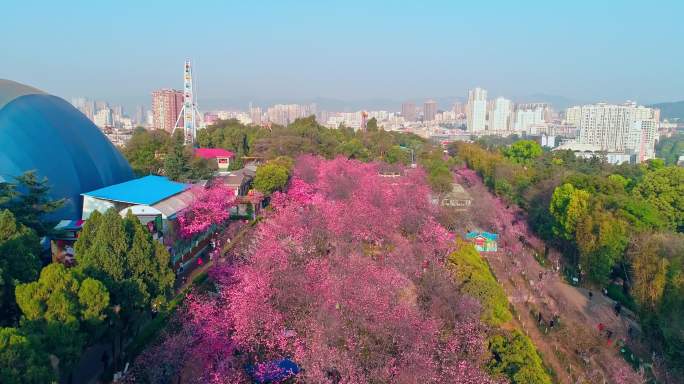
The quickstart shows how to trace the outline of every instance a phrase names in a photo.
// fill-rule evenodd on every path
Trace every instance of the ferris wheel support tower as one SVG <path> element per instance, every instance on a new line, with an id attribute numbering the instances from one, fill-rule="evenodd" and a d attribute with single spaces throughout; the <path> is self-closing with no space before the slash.
<path id="1" fill-rule="evenodd" d="M 193 92 L 192 65 L 191 64 L 190 59 L 186 59 L 184 67 L 183 105 L 176 122 L 174 126 L 174 132 L 182 118 L 183 123 L 184 139 L 186 145 L 194 145 L 198 127 L 202 128 L 202 117 L 196 104 Z"/>

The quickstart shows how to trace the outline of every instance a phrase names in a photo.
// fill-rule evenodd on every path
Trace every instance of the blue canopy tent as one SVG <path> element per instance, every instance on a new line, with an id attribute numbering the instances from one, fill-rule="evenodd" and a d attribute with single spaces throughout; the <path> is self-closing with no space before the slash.
<path id="1" fill-rule="evenodd" d="M 246 370 L 252 379 L 254 383 L 261 384 L 266 384 L 279 383 L 299 373 L 300 369 L 296 363 L 286 357 L 285 359 L 278 360 L 247 366 Z"/>

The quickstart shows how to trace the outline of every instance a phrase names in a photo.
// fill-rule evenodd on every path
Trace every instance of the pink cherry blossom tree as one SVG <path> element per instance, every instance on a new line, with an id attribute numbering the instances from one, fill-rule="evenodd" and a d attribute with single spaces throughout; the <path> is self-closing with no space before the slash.
<path id="1" fill-rule="evenodd" d="M 188 206 L 178 214 L 179 231 L 181 236 L 185 238 L 189 238 L 208 229 L 212 225 L 217 225 L 226 221 L 230 216 L 230 208 L 235 205 L 235 198 L 234 191 L 230 188 L 222 184 L 218 183 L 206 188 L 202 186 L 195 186 L 192 190 L 194 197 Z"/>
<path id="2" fill-rule="evenodd" d="M 461 295 L 443 261 L 453 248 L 453 236 L 435 220 L 436 209 L 429 203 L 429 190 L 422 170 L 407 170 L 403 177 L 385 179 L 379 175 L 377 164 L 367 164 L 343 158 L 329 160 L 303 155 L 297 162 L 288 192 L 274 193 L 271 200 L 273 209 L 258 227 L 246 261 L 235 265 L 219 264 L 209 273 L 217 291 L 207 294 L 190 296 L 177 320 L 181 327 L 155 347 L 164 353 L 148 353 L 136 366 L 160 367 L 160 361 L 149 361 L 156 356 L 179 364 L 178 374 L 190 382 L 229 383 L 249 382 L 245 367 L 256 367 L 256 374 L 266 375 L 276 368 L 275 362 L 285 358 L 295 361 L 302 370 L 296 377 L 297 382 L 336 383 L 390 382 L 395 383 L 495 383 L 481 368 L 486 355 L 484 343 L 486 328 L 479 320 L 480 306 L 474 299 Z M 223 202 L 212 192 L 208 192 L 186 215 L 186 233 L 195 233 L 222 219 Z M 169 351 L 180 349 L 172 358 Z"/>

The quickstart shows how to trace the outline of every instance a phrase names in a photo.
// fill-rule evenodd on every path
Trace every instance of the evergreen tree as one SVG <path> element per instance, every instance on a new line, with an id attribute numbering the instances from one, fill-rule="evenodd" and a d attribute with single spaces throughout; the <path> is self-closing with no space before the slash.
<path id="1" fill-rule="evenodd" d="M 20 330 L 15 328 L 0 328 L 0 375 L 3 384 L 36 384 L 57 383 L 55 372 L 51 369 L 48 354 L 34 341 Z"/>
<path id="2" fill-rule="evenodd" d="M 94 212 L 84 226 L 83 230 L 75 246 L 75 254 L 77 262 L 77 269 L 86 276 L 90 276 L 102 281 L 112 295 L 112 302 L 120 306 L 124 317 L 150 308 L 152 304 L 166 298 L 170 292 L 174 281 L 174 274 L 170 266 L 170 256 L 163 245 L 154 240 L 147 230 L 130 212 L 124 220 L 115 210 L 111 209 L 103 214 Z"/>
<path id="3" fill-rule="evenodd" d="M 35 171 L 28 171 L 23 174 L 16 177 L 14 183 L 0 183 L 0 209 L 6 209 L 11 210 L 18 222 L 36 231 L 39 236 L 43 236 L 49 233 L 54 223 L 46 222 L 43 216 L 61 208 L 64 204 L 64 199 L 56 200 L 51 200 L 48 194 L 49 190 L 48 180 L 45 178 L 39 179 Z"/>
<path id="4" fill-rule="evenodd" d="M 23 314 L 22 327 L 40 339 L 46 350 L 60 358 L 60 370 L 68 373 L 80 357 L 83 348 L 89 340 L 93 340 L 99 333 L 98 327 L 104 319 L 109 305 L 109 295 L 103 283 L 89 277 L 80 282 L 73 270 L 67 269 L 63 264 L 53 263 L 42 269 L 39 280 L 33 282 L 19 285 L 16 289 L 16 300 Z"/>
<path id="5" fill-rule="evenodd" d="M 13 214 L 8 210 L 1 210 L 0 215 L 0 311 L 2 322 L 9 325 L 17 320 L 17 308 L 15 302 L 14 293 L 16 285 L 34 280 L 38 277 L 41 265 L 39 257 L 40 246 L 38 238 L 32 230 L 17 222 Z"/>
<path id="6" fill-rule="evenodd" d="M 180 180 L 187 174 L 190 169 L 189 164 L 189 160 L 185 152 L 184 140 L 181 132 L 179 130 L 173 137 L 165 158 L 164 167 L 165 175 L 173 180 Z"/>

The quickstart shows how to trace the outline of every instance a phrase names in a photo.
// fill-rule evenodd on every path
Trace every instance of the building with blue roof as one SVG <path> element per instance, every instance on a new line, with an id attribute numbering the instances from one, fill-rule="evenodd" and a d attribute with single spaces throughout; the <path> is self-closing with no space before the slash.
<path id="1" fill-rule="evenodd" d="M 83 206 L 82 219 L 86 220 L 95 211 L 104 212 L 112 208 L 118 211 L 123 216 L 129 211 L 138 216 L 159 216 L 163 219 L 173 218 L 177 212 L 186 206 L 191 200 L 190 185 L 173 181 L 163 176 L 149 175 L 147 176 L 83 193 Z M 171 200 L 178 204 L 169 204 Z"/>
<path id="2" fill-rule="evenodd" d="M 190 184 L 179 183 L 162 176 L 151 175 L 83 193 L 83 206 L 82 219 L 86 220 L 96 211 L 103 213 L 110 209 L 114 209 L 122 216 L 126 216 L 129 212 L 136 216 L 142 224 L 146 226 L 155 239 L 170 247 L 177 245 L 174 227 L 177 214 L 191 203 L 194 198 L 194 192 Z M 180 250 L 179 257 L 188 252 L 190 250 Z M 171 257 L 175 257 L 178 250 L 173 250 Z"/>
<path id="3" fill-rule="evenodd" d="M 51 214 L 48 218 L 56 220 L 79 220 L 82 213 L 81 194 L 85 192 L 130 180 L 135 177 L 127 161 L 96 126 L 84 115 L 65 100 L 32 87 L 8 80 L 0 79 L 0 182 L 12 182 L 15 177 L 31 170 L 35 171 L 40 178 L 47 178 L 50 187 L 49 194 L 52 199 L 65 199 L 65 205 L 59 210 Z"/>
<path id="4" fill-rule="evenodd" d="M 153 175 L 149 175 L 144 177 L 113 185 L 83 193 L 82 195 L 99 199 L 123 203 L 149 205 L 151 205 L 168 198 L 181 192 L 188 188 L 187 184 L 172 181 L 165 177 Z"/>

